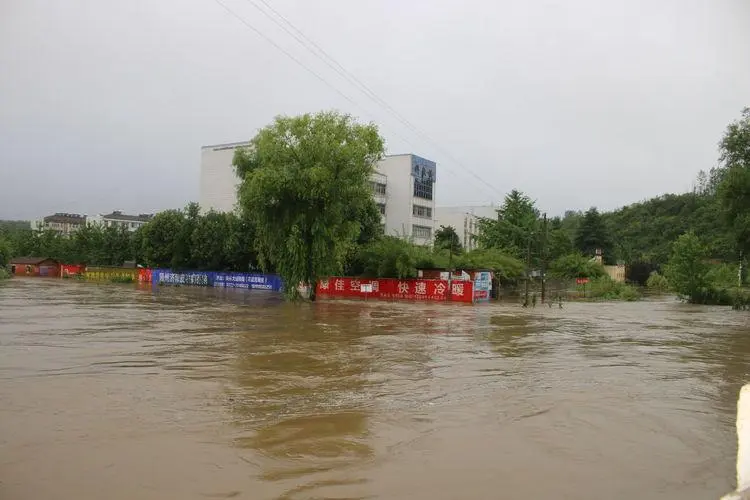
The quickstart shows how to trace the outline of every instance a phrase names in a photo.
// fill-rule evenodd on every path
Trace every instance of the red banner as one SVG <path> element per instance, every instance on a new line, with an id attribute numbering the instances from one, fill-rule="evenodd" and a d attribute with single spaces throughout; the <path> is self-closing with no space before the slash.
<path id="1" fill-rule="evenodd" d="M 139 268 L 138 271 L 138 281 L 142 283 L 151 283 L 152 281 L 152 270 L 147 268 Z"/>
<path id="2" fill-rule="evenodd" d="M 473 294 L 473 283 L 469 281 L 452 281 L 450 288 L 447 280 L 414 279 L 365 279 L 342 277 L 333 277 L 326 280 L 321 280 L 317 287 L 317 295 L 334 297 L 415 300 L 472 302 Z"/>

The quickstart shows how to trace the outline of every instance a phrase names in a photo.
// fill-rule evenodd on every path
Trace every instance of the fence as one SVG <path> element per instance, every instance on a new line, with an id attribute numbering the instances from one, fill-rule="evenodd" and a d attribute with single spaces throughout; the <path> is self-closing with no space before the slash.
<path id="1" fill-rule="evenodd" d="M 95 267 L 89 267 L 87 266 L 82 274 L 84 278 L 91 280 L 95 280 L 99 281 L 103 280 L 110 281 L 138 281 L 139 274 L 139 270 L 135 268 L 107 267 L 103 266 Z"/>
<path id="2" fill-rule="evenodd" d="M 143 270 L 140 281 L 156 284 L 194 286 L 229 288 L 254 289 L 274 291 L 278 292 L 283 290 L 282 280 L 276 275 L 253 273 L 222 272 L 204 271 L 172 271 L 168 269 Z"/>
<path id="3" fill-rule="evenodd" d="M 331 277 L 319 282 L 316 291 L 318 296 L 323 297 L 392 299 L 409 300 L 446 301 L 471 303 L 475 302 L 474 291 L 474 281 L 453 281 L 449 284 L 448 280 L 420 279 L 363 279 L 347 277 Z M 487 300 L 481 293 L 476 300 Z"/>

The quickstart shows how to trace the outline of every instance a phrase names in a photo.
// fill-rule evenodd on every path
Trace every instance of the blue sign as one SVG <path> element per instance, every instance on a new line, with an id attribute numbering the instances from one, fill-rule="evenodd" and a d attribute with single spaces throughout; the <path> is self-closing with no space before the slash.
<path id="1" fill-rule="evenodd" d="M 436 163 L 432 161 L 425 159 L 415 155 L 412 155 L 411 170 L 412 175 L 415 179 L 424 183 L 434 183 L 436 180 Z"/>
<path id="2" fill-rule="evenodd" d="M 249 273 L 198 271 L 184 271 L 174 272 L 168 269 L 152 269 L 152 284 L 168 284 L 192 286 L 198 286 L 232 288 L 257 289 L 276 291 L 281 291 L 283 287 L 280 277 L 273 275 Z"/>

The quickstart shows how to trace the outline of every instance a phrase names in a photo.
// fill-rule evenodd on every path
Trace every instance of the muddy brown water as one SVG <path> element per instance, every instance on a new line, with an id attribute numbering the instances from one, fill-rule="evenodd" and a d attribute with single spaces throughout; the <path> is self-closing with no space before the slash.
<path id="1" fill-rule="evenodd" d="M 542 307 L 527 311 L 517 306 L 324 301 L 313 305 L 285 304 L 272 294 L 207 289 L 145 288 L 55 280 L 13 279 L 0 285 L 0 498 L 4 500 L 49 499 L 430 499 L 714 499 L 734 488 L 734 414 L 738 390 L 750 377 L 750 315 L 719 308 L 689 306 L 670 300 L 605 304 L 569 303 L 563 309 Z"/>

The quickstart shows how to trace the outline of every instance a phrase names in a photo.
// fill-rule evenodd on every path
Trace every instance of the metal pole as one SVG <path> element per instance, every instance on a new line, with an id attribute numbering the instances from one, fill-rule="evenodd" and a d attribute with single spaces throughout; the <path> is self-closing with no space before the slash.
<path id="1" fill-rule="evenodd" d="M 545 212 L 543 215 L 543 239 L 541 267 L 541 302 L 544 303 L 546 295 L 546 271 L 547 249 L 547 217 Z"/>

